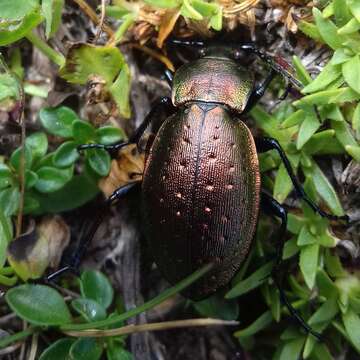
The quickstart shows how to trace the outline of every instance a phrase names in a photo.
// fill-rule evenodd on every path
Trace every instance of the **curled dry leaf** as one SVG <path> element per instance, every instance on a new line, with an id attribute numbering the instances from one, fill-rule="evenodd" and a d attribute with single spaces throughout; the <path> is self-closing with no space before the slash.
<path id="1" fill-rule="evenodd" d="M 135 143 L 125 147 L 120 150 L 117 159 L 112 160 L 110 172 L 108 176 L 100 180 L 99 185 L 100 188 L 107 198 L 115 191 L 115 190 L 121 186 L 129 183 L 135 181 L 141 180 L 144 169 L 145 156 L 139 152 Z"/>
<path id="2" fill-rule="evenodd" d="M 53 267 L 57 267 L 60 261 L 63 251 L 70 241 L 70 231 L 67 225 L 59 215 L 46 217 L 35 227 L 35 221 L 31 221 L 27 231 L 11 242 L 8 249 L 8 259 L 11 265 L 19 277 L 25 281 L 29 279 L 36 279 L 42 276 L 48 266 Z"/>
<path id="3" fill-rule="evenodd" d="M 180 15 L 180 13 L 179 9 L 169 9 L 162 18 L 161 21 L 158 34 L 157 41 L 157 47 L 162 48 L 164 42 L 172 31 L 173 31 L 175 25 Z"/>

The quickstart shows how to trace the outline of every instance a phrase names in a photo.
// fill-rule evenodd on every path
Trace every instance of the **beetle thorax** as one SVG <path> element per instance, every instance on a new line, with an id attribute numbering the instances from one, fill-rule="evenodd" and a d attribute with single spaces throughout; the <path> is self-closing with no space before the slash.
<path id="1" fill-rule="evenodd" d="M 179 68 L 175 74 L 173 83 L 172 98 L 174 105 L 177 106 L 190 102 L 198 101 L 223 104 L 240 113 L 244 110 L 253 87 L 253 79 L 251 74 L 233 60 L 220 58 L 206 57 L 191 63 L 188 63 Z"/>

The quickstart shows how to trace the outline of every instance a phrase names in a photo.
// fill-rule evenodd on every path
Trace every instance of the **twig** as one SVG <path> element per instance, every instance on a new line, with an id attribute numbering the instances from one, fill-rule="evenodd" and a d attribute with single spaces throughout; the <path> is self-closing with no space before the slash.
<path id="1" fill-rule="evenodd" d="M 96 43 L 98 40 L 100 36 L 103 29 L 104 22 L 105 18 L 105 4 L 106 0 L 101 0 L 101 15 L 100 20 L 99 22 L 97 31 L 93 42 Z"/>
<path id="2" fill-rule="evenodd" d="M 39 335 L 40 334 L 36 333 L 32 336 L 32 340 L 31 347 L 29 357 L 28 359 L 31 360 L 35 360 L 36 358 L 37 351 L 38 347 L 38 339 Z"/>
<path id="3" fill-rule="evenodd" d="M 236 321 L 228 321 L 219 319 L 203 318 L 198 319 L 193 319 L 153 323 L 137 325 L 132 325 L 124 326 L 120 328 L 105 330 L 92 329 L 80 331 L 63 331 L 63 333 L 69 336 L 78 337 L 108 337 L 132 334 L 135 333 L 149 331 L 158 331 L 170 329 L 189 327 L 217 326 L 232 326 L 240 324 Z"/>
<path id="4" fill-rule="evenodd" d="M 19 170 L 20 190 L 20 196 L 18 212 L 16 228 L 16 237 L 20 236 L 22 232 L 22 222 L 24 205 L 25 183 L 25 145 L 26 131 L 24 117 L 23 106 L 20 117 L 21 131 L 21 145 L 20 166 Z M 20 96 L 21 100 L 19 101 L 24 101 L 23 98 L 24 95 L 22 86 L 20 86 L 21 90 Z"/>
<path id="5" fill-rule="evenodd" d="M 73 0 L 88 17 L 97 25 L 101 24 L 100 23 L 100 21 L 95 11 L 89 6 L 85 0 Z M 110 38 L 114 33 L 114 32 L 110 27 L 105 24 L 103 24 L 102 28 L 107 34 Z"/>

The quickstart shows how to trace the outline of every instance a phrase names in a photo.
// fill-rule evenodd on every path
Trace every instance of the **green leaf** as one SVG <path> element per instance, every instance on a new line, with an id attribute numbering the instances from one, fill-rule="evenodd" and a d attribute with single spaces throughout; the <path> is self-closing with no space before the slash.
<path id="1" fill-rule="evenodd" d="M 339 35 L 338 34 L 338 30 L 334 23 L 328 19 L 325 19 L 317 8 L 313 8 L 313 16 L 314 16 L 317 27 L 322 38 L 331 48 L 335 50 L 341 47 L 342 46 L 343 38 Z"/>
<path id="2" fill-rule="evenodd" d="M 75 341 L 71 347 L 70 352 L 70 358 L 78 360 L 96 360 L 100 359 L 102 354 L 103 350 L 101 343 L 94 338 L 80 338 Z"/>
<path id="3" fill-rule="evenodd" d="M 356 55 L 342 65 L 342 72 L 345 80 L 350 87 L 357 92 L 360 93 L 360 60 L 358 55 Z"/>
<path id="4" fill-rule="evenodd" d="M 35 132 L 27 137 L 26 140 L 26 144 L 29 148 L 31 151 L 34 160 L 44 157 L 47 151 L 48 147 L 48 142 L 46 134 L 43 132 Z"/>
<path id="5" fill-rule="evenodd" d="M 76 311 L 88 322 L 97 321 L 102 320 L 106 318 L 106 311 L 104 307 L 97 302 L 91 299 L 87 299 L 80 298 L 73 300 L 71 304 L 75 311 Z"/>
<path id="6" fill-rule="evenodd" d="M 336 50 L 333 55 L 331 61 L 332 64 L 335 65 L 343 64 L 345 62 L 350 59 L 350 55 L 346 52 L 344 48 L 339 48 L 341 49 Z"/>
<path id="7" fill-rule="evenodd" d="M 58 340 L 53 343 L 43 352 L 39 358 L 39 360 L 68 360 L 69 358 L 69 352 L 72 345 L 75 341 L 75 339 L 71 338 L 63 338 Z"/>
<path id="8" fill-rule="evenodd" d="M 157 8 L 174 8 L 180 5 L 178 0 L 144 0 L 144 2 Z"/>
<path id="9" fill-rule="evenodd" d="M 59 25 L 60 25 L 61 21 L 62 10 L 64 5 L 64 0 L 42 0 L 42 11 L 44 15 L 46 23 L 46 28 L 45 32 L 46 34 L 46 38 L 48 39 L 54 35 L 58 29 Z"/>
<path id="10" fill-rule="evenodd" d="M 224 299 L 221 294 L 216 294 L 206 299 L 201 301 L 193 302 L 193 305 L 200 315 L 204 317 L 217 318 L 225 320 L 236 320 L 239 314 L 239 309 L 238 302 L 234 300 L 233 301 Z"/>
<path id="11" fill-rule="evenodd" d="M 0 12 L 2 21 L 0 29 L 0 46 L 8 45 L 24 37 L 30 30 L 34 28 L 42 21 L 42 17 L 40 14 L 39 2 L 35 0 L 2 0 L 0 3 Z"/>
<path id="12" fill-rule="evenodd" d="M 283 163 L 279 166 L 279 167 L 278 171 L 276 175 L 273 193 L 274 198 L 278 201 L 278 202 L 283 203 L 293 188 L 293 184 Z"/>
<path id="13" fill-rule="evenodd" d="M 18 147 L 12 154 L 10 158 L 10 163 L 13 168 L 19 173 L 20 171 L 21 160 L 22 154 L 22 147 Z M 30 149 L 26 144 L 25 146 L 24 157 L 24 161 L 25 169 L 29 169 L 31 168 L 32 160 L 32 154 Z"/>
<path id="14" fill-rule="evenodd" d="M 316 92 L 325 88 L 330 84 L 341 76 L 341 68 L 339 65 L 335 65 L 331 62 L 329 62 L 322 70 L 319 74 L 314 81 L 313 81 L 308 85 L 302 89 L 302 93 L 311 93 Z"/>
<path id="15" fill-rule="evenodd" d="M 313 135 L 319 128 L 320 126 L 319 120 L 317 118 L 315 114 L 311 113 L 306 115 L 305 119 L 302 123 L 299 130 L 296 146 L 299 151 L 304 145 Z"/>
<path id="16" fill-rule="evenodd" d="M 349 338 L 350 338 L 351 342 L 357 351 L 360 352 L 360 321 L 359 316 L 350 309 L 348 309 L 348 310 L 342 317 L 345 328 Z"/>
<path id="17" fill-rule="evenodd" d="M 55 326 L 65 324 L 71 322 L 71 315 L 63 298 L 55 289 L 42 285 L 32 285 L 26 284 L 18 286 L 7 291 L 5 298 L 10 307 L 19 317 L 36 325 Z"/>
<path id="18" fill-rule="evenodd" d="M 309 174 L 306 171 L 306 176 L 309 176 L 312 180 L 315 186 L 317 192 L 320 196 L 330 208 L 334 214 L 340 216 L 344 214 L 341 204 L 336 192 L 331 184 L 318 166 L 314 162 Z"/>
<path id="19" fill-rule="evenodd" d="M 92 140 L 95 140 L 95 128 L 88 122 L 81 120 L 75 120 L 72 125 L 72 133 L 75 140 L 80 144 L 84 144 Z"/>
<path id="20" fill-rule="evenodd" d="M 67 141 L 60 145 L 60 147 L 55 151 L 54 155 L 53 162 L 56 167 L 58 167 L 62 168 L 71 166 L 79 157 L 79 154 L 77 150 L 77 144 L 73 141 Z"/>
<path id="21" fill-rule="evenodd" d="M 273 320 L 272 316 L 271 311 L 267 311 L 261 315 L 258 319 L 246 328 L 241 330 L 236 331 L 234 334 L 235 337 L 248 337 L 256 334 L 270 325 Z"/>
<path id="22" fill-rule="evenodd" d="M 12 227 L 12 223 L 10 217 L 5 216 L 5 214 L 1 208 L 0 209 L 0 269 L 2 269 L 6 261 L 7 253 L 6 251 L 9 244 L 12 238 L 13 234 Z"/>
<path id="23" fill-rule="evenodd" d="M 333 7 L 335 18 L 336 24 L 340 26 L 342 26 L 348 22 L 352 17 L 348 7 L 344 2 L 343 0 L 333 0 Z"/>
<path id="24" fill-rule="evenodd" d="M 355 131 L 358 138 L 360 137 L 360 103 L 358 103 L 353 114 L 352 119 L 352 127 Z"/>
<path id="25" fill-rule="evenodd" d="M 356 19 L 356 20 L 360 22 L 360 5 L 358 1 L 356 0 L 348 0 L 347 2 L 347 6 L 348 6 L 351 12 Z"/>
<path id="26" fill-rule="evenodd" d="M 32 171 L 28 170 L 26 170 L 25 173 L 25 189 L 27 190 L 31 188 L 35 185 L 38 180 L 38 177 L 36 173 Z"/>
<path id="27" fill-rule="evenodd" d="M 305 340 L 306 339 L 302 337 L 297 339 L 286 342 L 282 349 L 279 360 L 298 360 L 300 357 L 301 351 L 303 347 Z"/>
<path id="28" fill-rule="evenodd" d="M 209 24 L 210 24 L 210 27 L 217 31 L 220 31 L 222 28 L 223 20 L 223 16 L 222 7 L 219 6 L 219 8 L 217 12 L 212 16 L 211 16 Z"/>
<path id="29" fill-rule="evenodd" d="M 85 174 L 80 175 L 76 175 L 59 190 L 51 193 L 37 194 L 37 199 L 40 204 L 41 213 L 57 213 L 71 210 L 79 207 L 94 199 L 99 190 L 95 181 Z"/>
<path id="30" fill-rule="evenodd" d="M 60 76 L 62 77 L 71 83 L 81 84 L 85 84 L 91 75 L 97 75 L 104 79 L 108 84 L 112 83 L 115 78 L 123 67 L 125 63 L 124 57 L 123 56 L 118 48 L 111 46 L 96 46 L 88 44 L 74 44 L 69 50 L 66 60 L 66 64 L 60 71 Z"/>
<path id="31" fill-rule="evenodd" d="M 231 299 L 237 297 L 246 293 L 261 285 L 269 276 L 273 267 L 273 262 L 269 262 L 262 266 L 256 271 L 247 278 L 241 281 L 234 286 L 225 296 L 226 299 Z"/>
<path id="32" fill-rule="evenodd" d="M 338 289 L 335 284 L 330 278 L 328 274 L 322 269 L 319 269 L 317 274 L 316 281 L 318 289 L 320 295 L 325 297 L 328 299 L 333 298 L 337 298 L 338 296 Z"/>
<path id="33" fill-rule="evenodd" d="M 121 115 L 126 118 L 130 118 L 131 114 L 129 99 L 130 93 L 130 79 L 131 81 L 130 71 L 128 65 L 124 63 L 118 76 L 114 82 L 109 88 L 109 90 L 118 108 Z"/>
<path id="34" fill-rule="evenodd" d="M 37 172 L 38 177 L 38 181 L 35 186 L 36 189 L 42 193 L 50 193 L 56 191 L 60 189 L 71 179 L 73 172 L 73 167 L 65 169 L 60 169 L 53 167 L 41 167 Z"/>
<path id="35" fill-rule="evenodd" d="M 303 246 L 307 245 L 316 244 L 317 242 L 317 240 L 315 236 L 309 231 L 308 226 L 304 225 L 306 226 L 303 226 L 298 237 L 297 241 L 297 245 L 299 246 Z"/>
<path id="36" fill-rule="evenodd" d="M 94 300 L 105 308 L 108 308 L 112 302 L 113 298 L 113 289 L 108 279 L 105 275 L 98 271 L 92 270 L 94 271 L 84 271 L 81 276 L 80 288 L 82 296 L 86 298 Z"/>
<path id="37" fill-rule="evenodd" d="M 118 345 L 116 346 L 112 346 L 108 345 L 106 349 L 107 359 L 110 360 L 134 360 L 133 355 L 129 352 L 123 348 L 119 347 Z"/>
<path id="38" fill-rule="evenodd" d="M 6 165 L 2 163 L 0 163 L 0 190 L 10 186 L 12 183 L 12 173 L 9 167 Z"/>
<path id="39" fill-rule="evenodd" d="M 6 72 L 4 73 L 0 73 L 0 102 L 5 101 L 10 99 L 14 101 L 19 100 L 20 100 L 20 87 L 19 80 L 10 73 Z"/>
<path id="40" fill-rule="evenodd" d="M 314 286 L 317 270 L 318 265 L 319 249 L 319 244 L 314 244 L 305 246 L 301 249 L 300 256 L 300 268 L 303 275 L 306 283 L 310 290 Z"/>
<path id="41" fill-rule="evenodd" d="M 321 36 L 317 26 L 315 24 L 302 20 L 301 19 L 298 23 L 298 26 L 300 30 L 301 31 L 306 35 L 311 38 L 319 42 L 323 42 L 323 40 Z"/>
<path id="42" fill-rule="evenodd" d="M 5 216 L 10 216 L 14 215 L 17 211 L 19 206 L 20 197 L 20 193 L 17 187 L 11 187 L 13 188 L 8 188 L 0 192 L 0 202 L 1 208 L 4 213 Z"/>
<path id="43" fill-rule="evenodd" d="M 118 20 L 122 20 L 124 17 L 126 15 L 130 13 L 130 10 L 120 5 L 107 5 L 105 10 L 106 16 L 112 17 Z M 167 3 L 167 0 L 163 0 L 163 1 Z"/>
<path id="44" fill-rule="evenodd" d="M 334 297 L 332 297 L 322 304 L 320 308 L 312 315 L 308 321 L 308 324 L 311 326 L 317 324 L 325 323 L 329 323 L 337 314 L 339 312 L 339 308 L 337 303 L 337 299 Z"/>
<path id="45" fill-rule="evenodd" d="M 314 355 L 316 360 L 334 360 L 334 359 L 331 353 L 325 344 L 319 342 L 315 344 L 313 352 Z"/>
<path id="46" fill-rule="evenodd" d="M 102 149 L 91 149 L 87 151 L 87 159 L 91 167 L 97 174 L 101 176 L 105 176 L 109 174 L 110 168 L 111 160 L 110 156 L 106 150 Z"/>
<path id="47" fill-rule="evenodd" d="M 358 162 L 360 162 L 360 146 L 356 146 L 346 145 L 345 148 L 348 153 Z"/>
<path id="48" fill-rule="evenodd" d="M 39 114 L 40 120 L 44 128 L 50 133 L 54 135 L 66 138 L 72 137 L 72 125 L 74 121 L 78 119 L 77 115 L 74 111 L 69 108 L 64 106 L 61 106 L 56 108 L 44 108 L 40 110 Z"/>
<path id="49" fill-rule="evenodd" d="M 343 26 L 338 30 L 338 34 L 341 35 L 345 35 L 352 34 L 360 30 L 360 23 L 354 18 L 350 20 Z"/>
<path id="50" fill-rule="evenodd" d="M 289 213 L 288 216 L 288 222 L 287 227 L 289 231 L 293 234 L 299 234 L 302 228 L 306 223 L 305 219 L 292 213 Z"/>
<path id="51" fill-rule="evenodd" d="M 306 113 L 302 110 L 301 109 L 294 112 L 286 119 L 286 120 L 281 123 L 281 128 L 285 129 L 288 128 L 301 124 L 304 119 L 305 119 Z"/>
<path id="52" fill-rule="evenodd" d="M 344 152 L 342 147 L 335 137 L 335 133 L 334 129 L 324 130 L 325 131 L 318 132 L 312 136 L 308 142 L 304 145 L 302 149 L 307 155 L 332 154 L 341 154 Z"/>
<path id="53" fill-rule="evenodd" d="M 39 4 L 38 0 L 2 0 L 0 4 L 0 8 L 1 18 L 9 20 L 15 20 L 19 19 L 36 10 Z"/>
<path id="54" fill-rule="evenodd" d="M 187 18 L 196 20 L 198 21 L 203 20 L 203 17 L 200 12 L 199 12 L 194 8 L 190 2 L 190 0 L 183 0 L 183 3 L 181 7 L 181 15 Z"/>
<path id="55" fill-rule="evenodd" d="M 283 255 L 282 259 L 285 260 L 290 258 L 299 252 L 299 249 L 296 242 L 296 238 L 294 237 L 286 242 L 283 251 Z"/>
<path id="56" fill-rule="evenodd" d="M 106 145 L 113 144 L 125 139 L 125 135 L 124 131 L 120 128 L 115 127 L 111 126 L 104 126 L 102 127 L 97 129 L 96 132 L 96 136 L 99 143 L 102 144 Z"/>
<path id="57" fill-rule="evenodd" d="M 310 75 L 304 66 L 298 56 L 293 56 L 293 64 L 295 68 L 296 72 L 297 75 L 302 84 L 306 85 L 313 81 Z"/>

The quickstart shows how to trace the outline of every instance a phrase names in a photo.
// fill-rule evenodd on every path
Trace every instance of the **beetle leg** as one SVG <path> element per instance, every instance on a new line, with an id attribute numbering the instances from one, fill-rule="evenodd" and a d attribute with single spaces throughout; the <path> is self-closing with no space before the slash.
<path id="1" fill-rule="evenodd" d="M 138 186 L 142 182 L 136 181 L 126 184 L 115 190 L 111 196 L 100 206 L 96 213 L 94 217 L 94 221 L 92 221 L 89 227 L 88 231 L 86 222 L 83 226 L 83 231 L 86 231 L 85 235 L 80 237 L 82 238 L 71 260 L 69 265 L 67 265 L 46 277 L 45 281 L 47 282 L 52 281 L 59 276 L 65 272 L 70 271 L 77 273 L 81 260 L 85 253 L 87 248 L 91 242 L 98 228 L 104 219 L 110 206 L 123 197 L 129 193 L 134 187 Z"/>
<path id="2" fill-rule="evenodd" d="M 89 149 L 98 148 L 104 149 L 112 153 L 115 153 L 123 147 L 134 143 L 138 144 L 140 140 L 146 129 L 153 120 L 156 119 L 159 112 L 164 109 L 169 112 L 173 112 L 175 108 L 172 104 L 170 97 L 163 97 L 157 100 L 155 104 L 143 121 L 135 131 L 135 133 L 131 136 L 129 140 L 125 142 L 121 142 L 109 145 L 97 144 L 86 144 L 78 146 L 78 150 L 85 150 Z"/>
<path id="3" fill-rule="evenodd" d="M 173 73 L 171 70 L 167 69 L 164 72 L 165 78 L 169 86 L 172 87 L 173 79 L 174 74 Z"/>
<path id="4" fill-rule="evenodd" d="M 292 182 L 296 192 L 297 196 L 306 202 L 312 209 L 323 217 L 327 218 L 331 220 L 343 220 L 348 221 L 349 219 L 347 215 L 343 216 L 338 216 L 330 214 L 320 209 L 319 206 L 312 201 L 305 192 L 301 184 L 297 178 L 293 171 L 290 163 L 285 153 L 276 139 L 270 138 L 264 137 L 266 138 L 256 138 L 255 141 L 258 152 L 265 152 L 271 150 L 276 150 L 280 156 L 281 159 Z"/>
<path id="5" fill-rule="evenodd" d="M 245 108 L 242 113 L 246 113 L 250 111 L 263 96 L 265 92 L 269 86 L 271 82 L 277 74 L 275 70 L 271 69 L 268 75 L 264 81 L 260 84 L 256 86 L 250 95 Z"/>
<path id="6" fill-rule="evenodd" d="M 281 225 L 278 231 L 277 238 L 278 240 L 276 250 L 276 257 L 275 264 L 272 270 L 272 277 L 279 291 L 281 302 L 285 305 L 289 312 L 304 329 L 315 337 L 322 342 L 323 336 L 311 328 L 291 304 L 286 295 L 282 287 L 284 275 L 284 271 L 281 267 L 282 263 L 283 263 L 282 258 L 283 250 L 285 243 L 285 237 L 287 225 L 287 213 L 286 209 L 273 198 L 269 195 L 262 191 L 261 196 L 261 204 L 263 209 L 268 213 L 277 217 L 281 219 Z"/>

